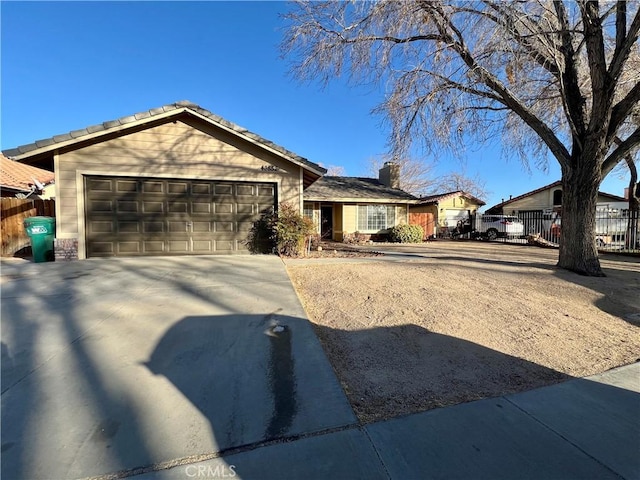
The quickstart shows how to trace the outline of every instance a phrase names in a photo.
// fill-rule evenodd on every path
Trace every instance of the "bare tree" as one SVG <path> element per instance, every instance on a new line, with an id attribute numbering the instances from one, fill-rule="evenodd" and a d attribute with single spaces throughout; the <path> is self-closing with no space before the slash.
<path id="1" fill-rule="evenodd" d="M 640 73 L 638 47 L 640 16 L 638 2 L 536 0 L 504 2 L 495 0 L 473 1 L 452 0 L 408 1 L 383 0 L 372 2 L 298 2 L 286 16 L 289 24 L 282 46 L 293 62 L 293 72 L 300 79 L 316 79 L 324 84 L 344 74 L 354 83 L 376 82 L 389 88 L 385 100 L 375 111 L 382 113 L 390 126 L 390 144 L 393 155 L 403 154 L 416 139 L 426 147 L 463 145 L 466 134 L 482 140 L 501 134 L 504 147 L 524 158 L 535 157 L 544 165 L 549 152 L 561 166 L 563 189 L 563 224 L 558 266 L 584 274 L 603 275 L 598 258 L 595 239 L 595 209 L 599 186 L 603 178 L 629 154 L 635 155 L 640 141 L 640 127 L 632 121 L 640 115 Z M 622 140 L 618 146 L 614 143 L 616 135 Z"/>
<path id="2" fill-rule="evenodd" d="M 379 170 L 386 161 L 392 161 L 400 166 L 400 185 L 401 189 L 418 197 L 423 196 L 431 189 L 435 186 L 436 182 L 434 178 L 434 165 L 422 160 L 407 156 L 397 157 L 382 156 L 378 157 L 374 157 L 369 160 L 369 170 L 372 176 L 378 176 Z"/>
<path id="3" fill-rule="evenodd" d="M 437 181 L 437 189 L 442 192 L 455 191 L 463 191 L 472 195 L 481 200 L 486 200 L 490 193 L 486 187 L 486 182 L 477 175 L 473 177 L 469 177 L 463 172 L 452 172 L 443 176 Z"/>
<path id="4" fill-rule="evenodd" d="M 325 167 L 327 169 L 327 173 L 324 175 L 331 176 L 345 176 L 345 170 L 343 166 L 329 165 Z"/>

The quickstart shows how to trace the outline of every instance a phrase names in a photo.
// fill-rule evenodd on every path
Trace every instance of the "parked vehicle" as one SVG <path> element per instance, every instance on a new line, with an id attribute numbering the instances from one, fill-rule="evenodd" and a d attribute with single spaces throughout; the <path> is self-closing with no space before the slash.
<path id="1" fill-rule="evenodd" d="M 476 231 L 484 238 L 491 240 L 501 237 L 514 238 L 522 237 L 524 234 L 524 224 L 518 217 L 506 215 L 481 215 L 479 224 L 476 227 Z"/>

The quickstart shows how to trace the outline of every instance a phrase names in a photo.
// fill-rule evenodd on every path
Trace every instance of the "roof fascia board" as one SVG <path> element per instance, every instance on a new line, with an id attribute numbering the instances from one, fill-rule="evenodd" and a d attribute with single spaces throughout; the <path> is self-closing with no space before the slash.
<path id="1" fill-rule="evenodd" d="M 79 143 L 89 142 L 104 136 L 111 135 L 151 123 L 169 119 L 180 115 L 186 113 L 218 128 L 241 138 L 246 141 L 297 165 L 322 177 L 323 172 L 318 171 L 303 163 L 265 144 L 251 138 L 242 132 L 229 127 L 194 110 L 188 107 L 180 107 L 175 109 L 153 115 L 146 116 L 137 120 L 101 130 L 64 141 L 51 143 L 50 145 L 43 146 L 18 155 L 12 155 L 12 159 L 18 161 L 50 152 L 61 150 Z"/>
<path id="2" fill-rule="evenodd" d="M 407 204 L 417 204 L 418 200 L 407 199 L 373 198 L 357 198 L 353 197 L 347 198 L 330 198 L 312 197 L 308 197 L 303 194 L 304 200 L 306 202 L 321 202 L 344 203 L 359 203 L 361 204 L 366 203 Z"/>
<path id="3" fill-rule="evenodd" d="M 180 114 L 189 109 L 182 107 L 181 108 L 172 110 L 154 115 L 145 117 L 134 121 L 108 128 L 74 138 L 65 141 L 53 143 L 43 147 L 34 149 L 18 155 L 14 155 L 10 158 L 17 161 L 31 157 L 58 150 L 62 150 L 77 143 L 84 143 L 98 138 L 138 127 L 148 123 L 156 122 Z"/>

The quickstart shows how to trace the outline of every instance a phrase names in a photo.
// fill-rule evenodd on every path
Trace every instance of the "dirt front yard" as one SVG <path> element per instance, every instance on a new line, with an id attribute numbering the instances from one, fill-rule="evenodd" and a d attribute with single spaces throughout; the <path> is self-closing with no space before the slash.
<path id="1" fill-rule="evenodd" d="M 555 268 L 558 251 L 496 243 L 440 241 L 416 246 L 375 246 L 386 255 L 368 258 L 286 260 L 289 274 L 330 360 L 359 418 L 364 423 L 443 406 L 535 388 L 573 377 L 585 376 L 637 361 L 640 355 L 640 262 L 637 258 L 603 257 L 602 264 L 608 276 L 604 278 L 587 278 Z"/>

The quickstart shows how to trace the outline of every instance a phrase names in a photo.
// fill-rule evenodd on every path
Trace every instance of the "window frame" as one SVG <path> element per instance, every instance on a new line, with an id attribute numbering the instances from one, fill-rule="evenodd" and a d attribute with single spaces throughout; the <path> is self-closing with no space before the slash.
<path id="1" fill-rule="evenodd" d="M 382 232 L 394 227 L 397 223 L 398 214 L 396 205 L 382 204 L 357 204 L 357 216 L 356 223 L 358 232 L 369 233 L 377 233 Z M 363 218 L 363 212 L 366 212 L 366 218 Z M 381 223 L 382 216 L 385 217 Z"/>

